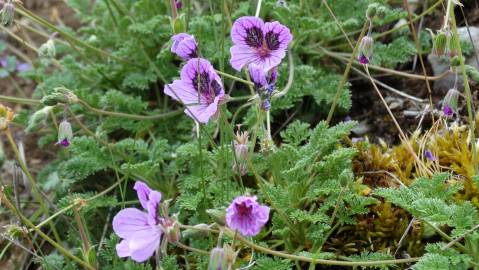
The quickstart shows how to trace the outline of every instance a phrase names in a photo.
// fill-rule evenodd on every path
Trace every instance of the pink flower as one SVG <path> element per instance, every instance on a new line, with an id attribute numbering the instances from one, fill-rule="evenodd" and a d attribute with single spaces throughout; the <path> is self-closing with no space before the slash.
<path id="1" fill-rule="evenodd" d="M 269 215 L 270 209 L 269 207 L 258 204 L 256 196 L 251 197 L 247 196 L 239 196 L 233 201 L 226 211 L 226 223 L 228 227 L 234 230 L 238 230 L 243 236 L 253 236 L 257 235 L 269 219 Z"/>
<path id="2" fill-rule="evenodd" d="M 180 76 L 180 80 L 176 80 L 171 84 L 166 85 L 164 89 L 165 94 L 182 103 L 186 106 L 185 113 L 190 117 L 202 123 L 208 123 L 209 119 L 217 115 L 219 106 L 224 99 L 225 95 L 221 80 L 213 67 L 208 60 L 200 58 L 192 58 L 182 68 Z"/>
<path id="3" fill-rule="evenodd" d="M 161 198 L 161 193 L 150 189 L 145 183 L 137 181 L 134 188 L 137 192 L 140 203 L 147 212 L 134 208 L 127 208 L 120 211 L 113 219 L 113 229 L 116 234 L 123 239 L 116 247 L 117 253 L 119 257 L 130 257 L 137 262 L 141 262 L 145 261 L 152 256 L 159 246 L 163 232 L 159 225 L 161 220 L 158 216 L 158 209 Z"/>
<path id="4" fill-rule="evenodd" d="M 171 39 L 173 42 L 171 49 L 171 52 L 177 55 L 181 58 L 186 61 L 192 58 L 196 58 L 198 55 L 197 49 L 198 45 L 194 37 L 194 36 L 184 33 L 179 33 L 181 34 L 174 35 Z"/>
<path id="5" fill-rule="evenodd" d="M 234 22 L 231 32 L 231 37 L 234 45 L 230 50 L 232 56 L 230 62 L 233 68 L 239 71 L 248 64 L 254 64 L 259 66 L 266 71 L 280 64 L 281 60 L 285 57 L 285 52 L 292 37 L 289 28 L 277 22 L 270 22 L 264 23 L 260 18 L 254 17 L 246 16 L 238 19 Z"/>

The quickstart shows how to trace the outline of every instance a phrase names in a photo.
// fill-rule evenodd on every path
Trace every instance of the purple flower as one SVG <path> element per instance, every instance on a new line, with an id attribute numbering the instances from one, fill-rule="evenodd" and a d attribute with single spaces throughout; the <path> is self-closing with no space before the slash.
<path id="1" fill-rule="evenodd" d="M 369 64 L 369 63 L 372 58 L 373 54 L 374 40 L 369 36 L 364 36 L 361 41 L 358 49 L 359 49 L 358 61 L 362 64 Z"/>
<path id="2" fill-rule="evenodd" d="M 251 79 L 253 82 L 261 100 L 261 108 L 266 111 L 270 109 L 271 105 L 270 100 L 273 93 L 278 74 L 276 67 L 273 67 L 269 72 L 265 71 L 259 66 L 254 64 L 249 64 L 248 68 Z"/>
<path id="3" fill-rule="evenodd" d="M 446 105 L 443 106 L 443 112 L 446 117 L 452 117 L 454 113 L 454 111 L 450 106 L 446 104 Z"/>
<path id="4" fill-rule="evenodd" d="M 179 33 L 181 34 L 174 35 L 171 39 L 173 42 L 171 49 L 171 52 L 174 53 L 184 60 L 186 61 L 190 59 L 195 58 L 199 55 L 198 54 L 197 50 L 198 46 L 194 36 L 184 33 Z"/>
<path id="5" fill-rule="evenodd" d="M 430 150 L 425 150 L 424 152 L 424 156 L 430 161 L 435 161 L 437 160 L 435 156 L 434 156 Z"/>
<path id="6" fill-rule="evenodd" d="M 213 67 L 208 60 L 203 59 L 193 58 L 188 61 L 181 70 L 180 80 L 174 80 L 172 84 L 168 84 L 164 89 L 165 94 L 182 103 L 186 106 L 185 113 L 192 118 L 202 123 L 208 123 L 209 119 L 218 113 L 218 108 L 221 103 L 225 99 L 225 95 L 221 80 Z"/>
<path id="7" fill-rule="evenodd" d="M 270 207 L 269 207 L 258 204 L 256 196 L 251 197 L 247 196 L 240 196 L 235 199 L 227 209 L 226 218 L 226 223 L 228 227 L 234 230 L 238 230 L 243 236 L 254 236 L 258 234 L 263 226 L 265 225 L 269 218 Z"/>
<path id="8" fill-rule="evenodd" d="M 175 5 L 177 9 L 181 9 L 183 5 L 181 0 L 176 0 L 175 3 Z"/>
<path id="9" fill-rule="evenodd" d="M 117 253 L 119 257 L 130 257 L 137 262 L 141 262 L 145 261 L 152 256 L 159 246 L 163 232 L 160 227 L 160 219 L 158 216 L 158 209 L 161 198 L 161 193 L 150 189 L 145 183 L 137 181 L 134 188 L 137 192 L 140 203 L 147 212 L 134 208 L 127 208 L 120 211 L 113 219 L 113 229 L 116 234 L 123 239 L 116 247 Z"/>
<path id="10" fill-rule="evenodd" d="M 285 56 L 285 52 L 292 37 L 289 28 L 277 22 L 270 22 L 264 23 L 260 18 L 254 17 L 246 16 L 238 19 L 234 22 L 231 31 L 231 37 L 234 45 L 230 50 L 232 56 L 230 62 L 233 68 L 239 71 L 245 66 L 249 64 L 255 64 L 259 66 L 264 70 L 268 70 L 279 65 L 281 61 Z"/>
<path id="11" fill-rule="evenodd" d="M 59 125 L 58 137 L 57 144 L 58 144 L 66 148 L 67 147 L 69 147 L 73 138 L 73 134 L 71 125 L 67 120 L 63 120 Z"/>

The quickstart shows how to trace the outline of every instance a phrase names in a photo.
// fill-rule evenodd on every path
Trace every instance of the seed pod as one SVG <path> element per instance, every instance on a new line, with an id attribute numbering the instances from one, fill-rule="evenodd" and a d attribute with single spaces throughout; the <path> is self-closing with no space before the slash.
<path id="1" fill-rule="evenodd" d="M 203 238 L 209 235 L 208 229 L 210 228 L 209 225 L 205 224 L 196 224 L 198 225 L 194 225 L 193 228 L 184 230 L 182 234 L 183 237 L 186 238 L 194 238 L 199 237 Z"/>
<path id="2" fill-rule="evenodd" d="M 57 144 L 58 144 L 64 147 L 69 147 L 71 144 L 73 138 L 73 134 L 71 125 L 67 120 L 63 120 L 60 124 L 59 126 L 58 139 Z"/>
<path id="3" fill-rule="evenodd" d="M 444 55 L 445 51 L 446 51 L 447 43 L 448 37 L 447 39 L 446 33 L 441 31 L 435 37 L 433 43 L 433 51 L 435 55 L 439 57 L 440 56 Z"/>
<path id="4" fill-rule="evenodd" d="M 369 64 L 370 60 L 372 59 L 373 53 L 374 42 L 373 38 L 369 36 L 364 36 L 366 37 L 363 37 L 359 46 L 359 50 L 358 61 L 362 64 Z"/>
<path id="5" fill-rule="evenodd" d="M 172 29 L 174 34 L 177 34 L 186 32 L 186 16 L 183 14 L 179 14 L 175 19 L 171 19 L 171 23 Z"/>

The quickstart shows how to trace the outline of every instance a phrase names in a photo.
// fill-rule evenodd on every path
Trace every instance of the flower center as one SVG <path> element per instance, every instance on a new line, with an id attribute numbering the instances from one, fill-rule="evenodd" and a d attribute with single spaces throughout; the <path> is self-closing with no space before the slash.
<path id="1" fill-rule="evenodd" d="M 262 46 L 258 48 L 258 53 L 261 58 L 265 58 L 270 56 L 271 51 L 268 47 L 266 43 L 267 42 L 263 42 Z"/>
<path id="2" fill-rule="evenodd" d="M 198 75 L 198 74 L 195 75 L 192 81 L 194 87 L 196 91 L 200 93 L 200 94 L 206 101 L 209 104 L 213 102 L 216 96 L 220 95 L 222 89 L 220 84 L 215 80 L 210 80 L 210 76 L 207 72 L 203 72 Z"/>
<path id="3" fill-rule="evenodd" d="M 243 202 L 244 203 L 237 204 L 236 206 L 238 213 L 239 214 L 243 216 L 249 215 L 251 213 L 252 207 L 253 206 L 245 206 L 247 205 Z"/>

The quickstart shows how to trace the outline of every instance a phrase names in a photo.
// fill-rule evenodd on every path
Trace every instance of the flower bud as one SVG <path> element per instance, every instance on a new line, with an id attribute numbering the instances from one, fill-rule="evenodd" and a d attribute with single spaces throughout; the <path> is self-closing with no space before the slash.
<path id="1" fill-rule="evenodd" d="M 267 99 L 266 99 L 262 101 L 261 104 L 261 109 L 265 111 L 269 111 L 271 107 L 271 104 L 269 100 Z"/>
<path id="2" fill-rule="evenodd" d="M 38 129 L 40 125 L 41 124 L 47 120 L 49 114 L 53 107 L 51 106 L 45 106 L 45 107 L 37 111 L 31 116 L 29 120 L 28 125 L 25 130 L 28 134 Z"/>
<path id="3" fill-rule="evenodd" d="M 458 108 L 458 101 L 460 94 L 455 88 L 449 90 L 443 100 L 442 110 L 445 116 L 448 117 L 452 117 L 455 111 L 456 112 Z"/>
<path id="4" fill-rule="evenodd" d="M 210 209 L 206 210 L 206 212 L 213 220 L 215 222 L 220 225 L 225 225 L 225 222 L 226 212 L 223 208 L 223 210 L 217 209 Z"/>
<path id="5" fill-rule="evenodd" d="M 7 235 L 12 238 L 18 238 L 24 235 L 25 235 L 26 229 L 17 225 L 13 224 L 8 224 L 10 225 L 5 226 L 5 230 Z"/>
<path id="6" fill-rule="evenodd" d="M 434 37 L 433 44 L 433 51 L 435 55 L 439 57 L 440 56 L 444 55 L 447 45 L 447 41 L 448 39 L 446 33 L 441 31 L 442 32 L 436 33 L 438 34 Z"/>
<path id="7" fill-rule="evenodd" d="M 58 144 L 64 147 L 69 147 L 73 138 L 73 134 L 71 125 L 67 120 L 63 120 L 59 125 L 58 138 L 57 144 Z"/>
<path id="8" fill-rule="evenodd" d="M 450 64 L 451 68 L 456 67 L 458 67 L 459 66 L 461 61 L 460 56 L 455 56 L 450 59 Z"/>
<path id="9" fill-rule="evenodd" d="M 246 174 L 247 170 L 246 162 L 248 157 L 248 132 L 241 132 L 237 131 L 236 136 L 234 141 L 235 159 L 235 163 L 233 167 L 234 170 L 238 172 L 242 175 Z"/>
<path id="10" fill-rule="evenodd" d="M 370 4 L 367 9 L 366 12 L 366 17 L 370 20 L 371 20 L 375 17 L 377 12 L 378 6 L 377 4 Z"/>
<path id="11" fill-rule="evenodd" d="M 174 34 L 177 34 L 186 32 L 186 17 L 184 14 L 180 14 L 180 15 L 173 19 L 173 17 L 171 20 L 171 24 L 173 31 Z"/>
<path id="12" fill-rule="evenodd" d="M 13 112 L 9 107 L 3 106 L 1 103 L 0 105 L 0 131 L 5 130 L 8 128 L 9 123 L 13 120 L 13 116 L 14 116 Z"/>
<path id="13" fill-rule="evenodd" d="M 339 180 L 341 187 L 345 188 L 348 187 L 351 181 L 354 177 L 354 176 L 351 171 L 345 169 L 345 170 L 341 171 L 343 172 L 339 175 Z"/>
<path id="14" fill-rule="evenodd" d="M 430 161 L 434 161 L 438 160 L 436 158 L 431 151 L 426 149 L 424 152 L 424 156 Z"/>
<path id="15" fill-rule="evenodd" d="M 458 36 L 454 34 L 450 34 L 448 40 L 448 46 L 447 44 L 448 54 L 449 58 L 452 58 L 458 55 L 459 47 L 457 47 L 461 45 L 459 45 Z"/>
<path id="16" fill-rule="evenodd" d="M 48 106 L 54 106 L 60 103 L 61 104 L 74 104 L 78 102 L 79 100 L 77 96 L 70 90 L 66 88 L 62 87 L 58 87 L 54 89 L 53 93 L 43 97 L 40 102 L 45 105 Z"/>
<path id="17" fill-rule="evenodd" d="M 53 58 L 56 56 L 56 50 L 54 41 L 50 38 L 49 40 L 41 45 L 38 50 L 38 56 L 42 58 L 52 59 Z"/>
<path id="18" fill-rule="evenodd" d="M 377 8 L 376 16 L 380 19 L 384 19 L 386 17 L 387 13 L 387 8 L 383 6 L 381 6 Z"/>
<path id="19" fill-rule="evenodd" d="M 193 238 L 200 237 L 204 238 L 204 237 L 208 236 L 209 232 L 208 231 L 210 227 L 210 226 L 206 224 L 198 224 L 194 226 L 192 227 L 194 228 L 184 230 L 182 234 L 183 237 L 186 238 Z"/>
<path id="20" fill-rule="evenodd" d="M 210 259 L 208 267 L 208 270 L 224 270 L 228 269 L 227 261 L 225 255 L 224 249 L 222 248 L 217 247 L 213 249 L 212 249 L 210 253 Z"/>
<path id="21" fill-rule="evenodd" d="M 373 55 L 373 52 L 374 42 L 373 38 L 369 36 L 364 36 L 366 37 L 363 37 L 359 46 L 359 50 L 358 61 L 362 64 L 369 64 L 370 61 Z"/>
<path id="22" fill-rule="evenodd" d="M 175 5 L 177 9 L 178 10 L 182 8 L 183 6 L 183 4 L 181 0 L 175 0 Z"/>
<path id="23" fill-rule="evenodd" d="M 1 24 L 5 26 L 11 26 L 14 20 L 15 8 L 14 4 L 9 1 L 8 3 L 4 4 L 2 9 L 0 10 L 1 20 Z"/>
<path id="24" fill-rule="evenodd" d="M 180 241 L 181 235 L 180 227 L 178 222 L 176 216 L 172 216 L 174 217 L 168 217 L 164 219 L 161 225 L 162 229 L 166 236 L 166 239 L 171 243 L 176 243 Z"/>

